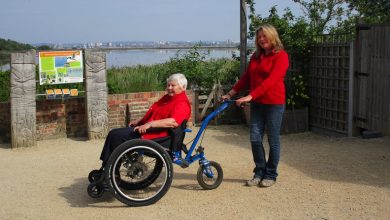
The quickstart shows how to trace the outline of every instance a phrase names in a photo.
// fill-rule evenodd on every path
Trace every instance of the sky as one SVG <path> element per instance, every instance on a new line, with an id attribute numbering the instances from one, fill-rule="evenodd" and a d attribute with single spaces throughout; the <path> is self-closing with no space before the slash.
<path id="1" fill-rule="evenodd" d="M 239 4 L 240 0 L 0 0 L 0 37 L 24 43 L 77 43 L 100 42 L 127 41 L 222 41 L 228 40 L 239 41 Z M 283 12 L 283 8 L 290 7 L 294 14 L 298 15 L 302 13 L 299 7 L 291 0 L 255 0 L 256 13 L 264 16 L 268 15 L 268 11 L 275 4 L 279 12 Z"/>

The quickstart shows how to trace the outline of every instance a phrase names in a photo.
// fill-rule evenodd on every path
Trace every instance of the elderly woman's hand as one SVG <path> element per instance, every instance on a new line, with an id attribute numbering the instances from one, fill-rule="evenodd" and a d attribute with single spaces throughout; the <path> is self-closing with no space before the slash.
<path id="1" fill-rule="evenodd" d="M 140 121 L 142 119 L 137 119 L 139 120 L 134 120 L 129 122 L 129 126 L 132 127 L 136 127 Z"/>
<path id="2" fill-rule="evenodd" d="M 143 125 L 137 126 L 134 128 L 134 131 L 137 131 L 141 134 L 146 133 L 147 130 L 152 127 L 151 123 L 150 122 Z"/>

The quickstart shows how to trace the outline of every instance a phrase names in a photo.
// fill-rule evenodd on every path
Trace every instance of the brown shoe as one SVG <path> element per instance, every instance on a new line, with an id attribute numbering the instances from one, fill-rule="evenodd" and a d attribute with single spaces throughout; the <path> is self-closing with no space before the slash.
<path id="1" fill-rule="evenodd" d="M 276 182 L 275 180 L 267 179 L 263 179 L 259 184 L 260 187 L 269 187 L 275 184 Z"/>

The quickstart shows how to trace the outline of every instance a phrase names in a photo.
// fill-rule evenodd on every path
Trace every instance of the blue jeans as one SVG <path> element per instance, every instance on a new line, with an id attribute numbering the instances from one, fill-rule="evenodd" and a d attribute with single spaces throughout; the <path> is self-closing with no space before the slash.
<path id="1" fill-rule="evenodd" d="M 252 150 L 253 157 L 255 165 L 254 171 L 254 177 L 259 177 L 259 178 L 275 180 L 278 176 L 277 169 L 280 157 L 280 132 L 283 115 L 285 107 L 284 105 L 265 104 L 261 104 L 252 102 L 251 105 L 250 128 L 250 138 Z M 267 127 L 267 133 L 270 150 L 269 151 L 268 161 L 266 160 L 264 148 L 263 144 L 263 140 L 265 129 Z"/>

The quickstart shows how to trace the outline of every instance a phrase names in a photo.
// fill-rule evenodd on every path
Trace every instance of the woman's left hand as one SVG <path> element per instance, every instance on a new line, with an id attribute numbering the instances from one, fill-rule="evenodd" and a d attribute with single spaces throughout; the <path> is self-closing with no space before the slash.
<path id="1" fill-rule="evenodd" d="M 247 95 L 249 96 L 246 96 L 236 100 L 236 105 L 240 107 L 241 106 L 246 103 L 251 101 L 252 100 L 252 96 L 251 95 Z"/>

